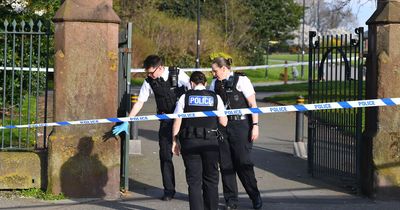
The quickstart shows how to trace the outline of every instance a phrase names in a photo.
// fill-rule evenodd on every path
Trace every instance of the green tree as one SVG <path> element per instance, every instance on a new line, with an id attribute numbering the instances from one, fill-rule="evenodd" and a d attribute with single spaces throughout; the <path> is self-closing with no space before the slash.
<path id="1" fill-rule="evenodd" d="M 194 20 L 196 19 L 197 15 L 197 0 L 160 0 L 159 4 L 158 5 L 158 9 L 161 11 L 166 12 L 175 16 L 188 18 Z M 206 15 L 204 12 L 206 7 L 214 5 L 217 0 L 210 0 L 206 2 L 208 3 L 204 3 L 204 0 L 200 0 L 200 6 L 202 11 L 202 15 Z"/>
<path id="2" fill-rule="evenodd" d="M 215 30 L 221 34 L 224 38 L 224 51 L 228 51 L 232 49 L 240 50 L 242 55 L 245 55 L 248 59 L 257 61 L 251 63 L 257 63 L 258 58 L 254 54 L 262 56 L 269 40 L 285 41 L 286 39 L 291 38 L 291 33 L 299 26 L 302 15 L 302 7 L 292 0 L 254 0 L 250 1 L 242 0 L 210 0 L 204 1 L 200 0 L 201 4 L 201 15 L 202 21 L 205 19 L 209 20 L 216 24 Z M 196 19 L 197 11 L 197 0 L 161 0 L 158 6 L 159 10 L 175 16 L 185 17 L 194 20 Z"/>
<path id="3" fill-rule="evenodd" d="M 246 51 L 249 42 L 252 42 L 253 38 L 250 33 L 251 23 L 252 19 L 250 9 L 246 4 L 246 0 L 200 0 L 200 4 L 201 26 L 206 22 L 212 22 L 213 26 L 212 30 L 222 38 L 223 42 L 218 44 L 220 46 L 222 43 L 222 47 L 216 51 L 223 51 L 233 55 L 236 64 L 245 63 L 245 56 L 241 52 Z M 189 19 L 195 23 L 197 16 L 197 0 L 159 0 L 158 9 L 171 15 Z M 206 34 L 201 29 L 201 38 Z"/>
<path id="4" fill-rule="evenodd" d="M 249 49 L 249 53 L 257 56 L 252 56 L 252 63 L 259 63 L 263 60 L 262 57 L 268 46 L 268 42 L 272 40 L 276 41 L 283 42 L 292 37 L 291 32 L 295 30 L 299 26 L 302 15 L 302 7 L 292 0 L 270 0 L 266 1 L 262 0 L 254 0 L 252 1 L 247 1 L 247 4 L 250 8 L 252 14 L 251 33 L 254 38 L 253 42 L 250 42 L 247 49 Z"/>
<path id="5" fill-rule="evenodd" d="M 252 32 L 257 40 L 263 44 L 270 40 L 284 41 L 289 38 L 291 38 L 290 32 L 294 30 L 299 26 L 302 15 L 302 7 L 296 3 L 292 0 L 271 0 L 267 1 L 259 0 L 247 1 L 247 3 L 251 9 L 253 15 L 252 26 Z"/>

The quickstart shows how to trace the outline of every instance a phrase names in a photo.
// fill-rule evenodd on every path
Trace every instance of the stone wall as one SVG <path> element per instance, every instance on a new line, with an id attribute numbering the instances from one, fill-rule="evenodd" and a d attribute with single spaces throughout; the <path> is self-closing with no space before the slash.
<path id="1" fill-rule="evenodd" d="M 47 176 L 46 171 L 46 164 L 45 162 L 47 157 L 45 153 L 23 152 L 6 152 L 2 151 L 0 154 L 0 189 L 18 189 L 41 188 L 45 188 Z"/>

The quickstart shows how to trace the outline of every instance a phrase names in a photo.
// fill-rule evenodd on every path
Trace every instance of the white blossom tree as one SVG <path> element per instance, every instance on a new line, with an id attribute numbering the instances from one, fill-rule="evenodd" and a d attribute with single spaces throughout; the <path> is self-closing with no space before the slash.
<path id="1" fill-rule="evenodd" d="M 50 20 L 54 15 L 57 10 L 60 6 L 60 0 L 4 0 L 0 0 L 0 20 L 9 19 L 23 20 L 34 19 Z"/>
<path id="2" fill-rule="evenodd" d="M 26 9 L 28 5 L 28 1 L 24 0 L 3 0 L 0 2 L 0 6 L 7 10 L 9 10 L 11 12 L 21 13 L 22 12 Z"/>

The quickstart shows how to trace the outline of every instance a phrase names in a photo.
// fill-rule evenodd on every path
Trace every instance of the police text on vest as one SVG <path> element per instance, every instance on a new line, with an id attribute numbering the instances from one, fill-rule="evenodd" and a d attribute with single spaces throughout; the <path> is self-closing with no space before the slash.
<path id="1" fill-rule="evenodd" d="M 192 95 L 190 96 L 189 97 L 189 106 L 214 106 L 214 97 L 210 96 L 204 96 Z"/>

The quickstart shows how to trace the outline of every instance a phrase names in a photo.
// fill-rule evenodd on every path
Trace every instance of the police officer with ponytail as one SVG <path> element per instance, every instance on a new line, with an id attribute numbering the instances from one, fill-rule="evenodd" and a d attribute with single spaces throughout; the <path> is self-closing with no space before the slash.
<path id="1" fill-rule="evenodd" d="M 174 111 L 177 99 L 183 94 L 186 89 L 190 88 L 189 77 L 184 72 L 180 72 L 176 67 L 170 67 L 169 69 L 165 69 L 161 58 L 156 55 L 149 55 L 144 61 L 144 68 L 147 74 L 147 77 L 143 83 L 137 101 L 130 112 L 129 117 L 133 117 L 137 115 L 152 92 L 154 93 L 157 106 L 157 114 L 170 114 Z M 175 183 L 174 168 L 172 160 L 173 154 L 171 150 L 172 146 L 172 128 L 173 120 L 160 120 L 159 137 L 159 145 L 160 149 L 159 151 L 160 165 L 164 190 L 164 194 L 161 199 L 165 201 L 171 200 L 175 194 Z M 113 128 L 113 134 L 117 135 L 122 132 L 128 132 L 128 123 L 126 122 Z"/>
<path id="2" fill-rule="evenodd" d="M 221 137 L 217 126 L 225 127 L 227 123 L 227 116 L 219 117 L 213 116 L 211 117 L 175 119 L 173 126 L 173 146 L 172 151 L 177 155 L 182 154 L 183 159 L 186 170 L 186 178 L 188 186 L 190 210 L 216 210 L 218 207 L 218 183 L 219 179 L 218 168 L 218 161 L 219 153 L 218 138 Z M 192 73 L 190 80 L 192 86 L 192 90 L 187 91 L 186 94 L 182 95 L 177 103 L 174 113 L 179 114 L 188 112 L 211 111 L 221 111 L 225 110 L 223 103 L 220 97 L 213 92 L 205 89 L 206 81 L 206 76 L 201 72 L 197 71 Z"/>
<path id="3" fill-rule="evenodd" d="M 238 191 L 236 179 L 236 172 L 252 202 L 254 210 L 262 208 L 262 201 L 255 176 L 253 163 L 251 159 L 251 151 L 253 142 L 257 140 L 259 134 L 258 115 L 255 114 L 251 115 L 236 115 L 228 116 L 228 124 L 224 131 L 226 138 L 220 144 L 220 166 L 223 184 L 223 190 L 227 208 L 230 209 L 237 209 Z M 226 109 L 255 108 L 257 107 L 254 89 L 249 79 L 244 74 L 231 72 L 230 67 L 233 60 L 219 57 L 213 60 L 212 65 L 212 71 L 215 78 L 210 85 L 210 89 L 216 92 L 223 100 Z"/>

